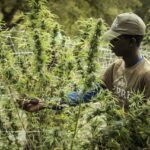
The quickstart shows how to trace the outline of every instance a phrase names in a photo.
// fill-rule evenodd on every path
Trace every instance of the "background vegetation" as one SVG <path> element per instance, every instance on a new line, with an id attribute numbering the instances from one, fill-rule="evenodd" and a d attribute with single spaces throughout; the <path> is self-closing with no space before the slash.
<path id="1" fill-rule="evenodd" d="M 32 150 L 86 150 L 84 149 L 93 150 L 109 149 L 120 150 L 137 150 L 141 149 L 150 150 L 150 102 L 143 103 L 143 98 L 141 94 L 136 94 L 129 100 L 131 109 L 127 112 L 116 104 L 117 99 L 109 91 L 103 91 L 93 98 L 91 103 L 85 104 L 81 104 L 76 107 L 66 107 L 62 110 L 57 110 L 49 109 L 55 105 L 59 106 L 60 100 L 68 101 L 66 95 L 71 91 L 77 91 L 80 89 L 84 92 L 92 88 L 100 79 L 102 63 L 99 57 L 103 55 L 101 50 L 107 43 L 102 42 L 101 38 L 107 27 L 106 23 L 110 24 L 114 18 L 118 13 L 131 10 L 138 13 L 148 24 L 149 18 L 149 1 L 143 1 L 134 0 L 126 1 L 115 0 L 106 1 L 75 0 L 63 1 L 57 1 L 33 0 L 29 1 L 22 0 L 0 1 L 1 13 L 0 48 L 0 118 L 0 149 L 11 150 L 9 149 L 17 150 L 21 149 Z M 16 100 L 23 100 L 38 99 L 43 100 L 50 107 L 37 113 L 31 113 L 19 110 Z M 144 43 L 144 47 L 148 45 L 150 37 L 148 28 Z"/>
<path id="2" fill-rule="evenodd" d="M 131 11 L 136 13 L 141 17 L 142 17 L 145 22 L 148 23 L 150 19 L 150 4 L 149 0 L 68 0 L 47 0 L 47 4 L 48 10 L 49 10 L 54 14 L 56 15 L 56 19 L 62 26 L 62 28 L 65 32 L 65 34 L 72 35 L 76 34 L 76 27 L 74 23 L 78 20 L 80 19 L 84 19 L 92 17 L 97 18 L 103 18 L 107 24 L 108 23 L 110 25 L 114 19 L 116 15 L 123 12 L 127 12 Z M 28 6 L 28 1 L 26 0 L 10 0 L 12 1 L 6 0 L 1 0 L 0 3 L 1 20 L 5 22 L 7 26 L 11 28 L 15 24 L 17 24 L 21 22 L 23 18 L 21 18 L 20 13 L 21 12 L 22 12 L 26 13 L 30 11 L 30 8 Z"/>

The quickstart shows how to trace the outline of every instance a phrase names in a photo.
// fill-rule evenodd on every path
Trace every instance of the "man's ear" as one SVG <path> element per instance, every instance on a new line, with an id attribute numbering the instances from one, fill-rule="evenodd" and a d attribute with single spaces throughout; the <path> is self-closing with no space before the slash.
<path id="1" fill-rule="evenodd" d="M 133 36 L 133 38 L 131 38 L 130 43 L 133 47 L 134 46 L 136 45 L 136 40 Z"/>

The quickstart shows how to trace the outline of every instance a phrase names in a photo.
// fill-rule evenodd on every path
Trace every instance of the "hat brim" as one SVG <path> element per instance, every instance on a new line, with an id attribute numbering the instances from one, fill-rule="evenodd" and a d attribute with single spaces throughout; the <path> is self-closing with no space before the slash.
<path id="1" fill-rule="evenodd" d="M 104 33 L 103 37 L 102 35 L 102 39 L 105 41 L 109 41 L 108 42 L 114 39 L 115 38 L 116 38 L 121 35 L 121 34 L 111 30 L 111 29 Z"/>

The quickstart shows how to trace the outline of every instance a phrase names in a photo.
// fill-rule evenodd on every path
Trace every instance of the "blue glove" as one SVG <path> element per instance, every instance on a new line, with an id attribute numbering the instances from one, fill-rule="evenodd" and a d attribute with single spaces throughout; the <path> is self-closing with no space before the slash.
<path id="1" fill-rule="evenodd" d="M 82 98 L 83 94 L 78 92 L 79 91 L 74 92 L 76 91 L 69 93 L 67 96 L 69 104 L 70 105 L 74 106 L 79 104 L 79 103 Z"/>
<path id="2" fill-rule="evenodd" d="M 89 91 L 84 94 L 80 91 L 75 92 L 75 91 L 68 94 L 67 96 L 69 100 L 69 105 L 73 105 L 73 106 L 77 105 L 82 102 L 87 103 L 91 101 L 92 97 L 96 96 L 97 94 L 103 90 L 107 89 L 106 88 L 105 86 L 99 83 L 97 83 L 95 88 Z"/>

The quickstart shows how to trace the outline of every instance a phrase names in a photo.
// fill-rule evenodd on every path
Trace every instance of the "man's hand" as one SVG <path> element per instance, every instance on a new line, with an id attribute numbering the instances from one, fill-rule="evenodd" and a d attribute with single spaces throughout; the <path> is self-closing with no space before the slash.
<path id="1" fill-rule="evenodd" d="M 39 99 L 37 98 L 32 98 L 25 96 L 27 95 L 22 95 L 17 101 L 18 104 L 20 109 L 27 110 L 25 111 L 32 112 L 37 112 L 45 108 L 47 108 L 47 107 L 46 103 L 45 103 Z"/>

